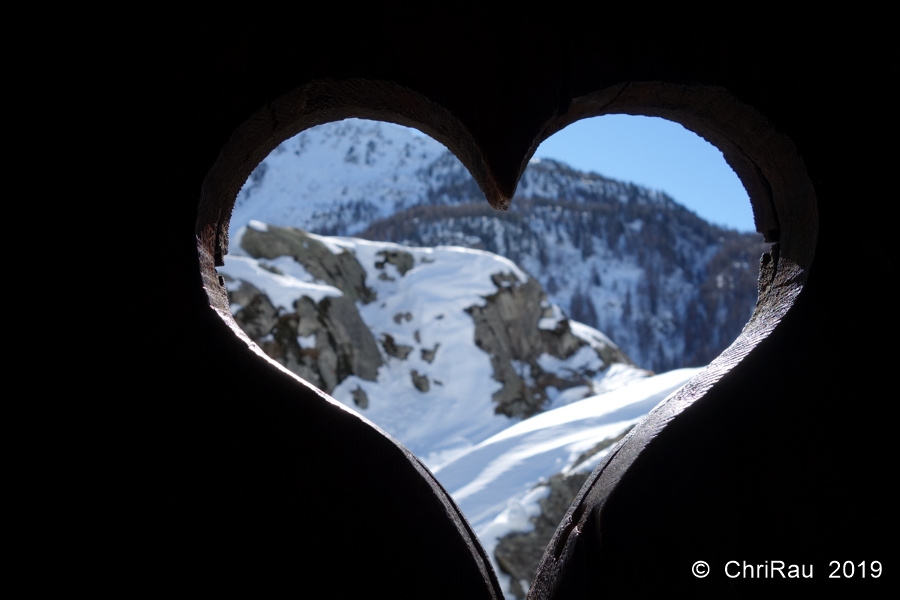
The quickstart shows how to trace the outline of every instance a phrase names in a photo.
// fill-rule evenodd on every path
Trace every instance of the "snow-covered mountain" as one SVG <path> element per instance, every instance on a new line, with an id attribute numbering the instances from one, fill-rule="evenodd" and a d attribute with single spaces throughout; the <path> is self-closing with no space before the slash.
<path id="1" fill-rule="evenodd" d="M 256 169 L 240 193 L 232 218 L 232 232 L 253 219 L 328 235 L 349 235 L 416 246 L 452 245 L 488 250 L 510 259 L 539 281 L 551 300 L 573 318 L 603 331 L 639 365 L 660 372 L 680 367 L 706 364 L 737 336 L 756 304 L 757 261 L 766 248 L 759 235 L 740 233 L 710 225 L 663 193 L 576 170 L 554 160 L 533 161 L 524 173 L 509 213 L 492 210 L 464 166 L 442 145 L 417 131 L 388 124 L 351 119 L 310 129 L 283 143 Z"/>
<path id="2" fill-rule="evenodd" d="M 379 425 L 432 466 L 479 443 L 525 417 L 646 377 L 649 372 L 636 368 L 603 333 L 568 319 L 558 307 L 549 303 L 539 284 L 510 261 L 488 252 L 456 247 L 416 248 L 350 238 L 324 237 L 252 221 L 238 232 L 240 246 L 234 247 L 219 271 L 226 281 L 235 320 L 270 357 Z"/>
<path id="3" fill-rule="evenodd" d="M 258 167 L 240 193 L 231 221 L 231 249 L 219 271 L 225 280 L 235 320 L 269 356 L 376 424 L 420 456 L 463 510 L 491 558 L 508 598 L 523 597 L 544 547 L 588 474 L 638 421 L 699 370 L 678 367 L 704 364 L 736 337 L 756 302 L 756 258 L 765 249 L 758 237 L 712 227 L 662 193 L 576 171 L 556 161 L 534 161 L 525 172 L 510 212 L 492 211 L 466 170 L 443 146 L 416 131 L 381 123 L 349 120 L 308 130 L 281 145 Z M 638 367 L 670 372 L 655 375 Z"/>
<path id="4" fill-rule="evenodd" d="M 384 123 L 354 119 L 349 119 L 309 129 L 280 145 L 253 172 L 238 196 L 231 220 L 231 230 L 235 231 L 253 220 L 332 235 L 355 235 L 375 221 L 420 203 L 429 196 L 432 184 L 443 179 L 436 164 L 443 163 L 454 169 L 453 161 L 448 161 L 446 148 L 431 138 L 412 129 Z"/>
<path id="5" fill-rule="evenodd" d="M 251 221 L 234 233 L 232 248 L 219 272 L 225 280 L 234 317 L 244 330 L 268 355 L 367 418 L 419 455 L 460 505 L 489 554 L 508 597 L 522 597 L 545 545 L 589 472 L 638 420 L 697 371 L 686 369 L 655 376 L 637 367 L 601 332 L 571 320 L 547 299 L 539 284 L 509 260 L 489 252 L 457 247 L 415 248 L 351 238 L 326 237 Z"/>
<path id="6" fill-rule="evenodd" d="M 435 475 L 452 496 L 466 516 L 494 564 L 507 597 L 523 597 L 549 541 L 589 474 L 610 452 L 632 427 L 701 369 L 678 370 L 634 381 L 617 389 L 543 413 L 511 426 L 435 469 Z"/>

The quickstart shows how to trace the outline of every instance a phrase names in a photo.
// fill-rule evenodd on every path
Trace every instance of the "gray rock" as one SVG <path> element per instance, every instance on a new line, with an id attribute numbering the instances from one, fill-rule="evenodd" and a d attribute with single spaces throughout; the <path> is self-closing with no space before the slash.
<path id="1" fill-rule="evenodd" d="M 413 347 L 404 345 L 397 344 L 392 336 L 388 334 L 384 334 L 381 342 L 384 349 L 387 354 L 405 361 L 413 349 Z"/>
<path id="2" fill-rule="evenodd" d="M 240 305 L 241 309 L 234 314 L 234 319 L 245 333 L 252 339 L 257 340 L 271 332 L 278 320 L 278 312 L 269 299 L 254 286 L 247 282 L 241 281 L 238 289 L 228 294 L 230 303 Z"/>
<path id="3" fill-rule="evenodd" d="M 278 275 L 285 275 L 282 271 L 276 267 L 265 263 L 259 260 L 258 264 L 260 268 L 271 273 Z"/>
<path id="4" fill-rule="evenodd" d="M 369 402 L 367 394 L 361 387 L 357 386 L 357 388 L 350 393 L 353 399 L 355 404 L 362 409 L 368 408 Z"/>
<path id="5" fill-rule="evenodd" d="M 319 303 L 320 312 L 323 316 L 322 320 L 326 326 L 333 341 L 333 345 L 338 351 L 339 356 L 346 358 L 349 363 L 349 372 L 339 374 L 339 381 L 351 373 L 365 380 L 375 381 L 377 377 L 377 369 L 383 364 L 377 344 L 371 332 L 363 321 L 353 301 L 345 296 L 336 298 L 328 296 Z"/>
<path id="6" fill-rule="evenodd" d="M 429 349 L 421 348 L 421 358 L 427 362 L 432 363 L 435 357 L 437 351 L 441 344 L 437 343 L 433 349 Z"/>
<path id="7" fill-rule="evenodd" d="M 339 289 L 352 301 L 373 302 L 376 298 L 375 292 L 365 285 L 366 273 L 352 252 L 345 250 L 338 254 L 334 254 L 321 242 L 299 229 L 278 227 L 269 225 L 266 232 L 247 227 L 240 246 L 254 258 L 273 259 L 282 256 L 290 256 L 299 263 L 316 279 Z"/>
<path id="8" fill-rule="evenodd" d="M 257 342 L 266 354 L 313 385 L 329 393 L 350 374 L 374 382 L 379 367 L 383 364 L 378 346 L 370 331 L 361 318 L 354 302 L 344 297 L 328 297 L 317 303 L 305 296 L 294 302 L 294 312 L 279 315 L 267 296 L 247 282 L 242 282 L 238 290 L 230 294 L 230 301 L 243 305 L 234 318 L 250 338 Z M 315 347 L 301 348 L 298 337 L 307 338 L 315 335 Z"/>
<path id="9" fill-rule="evenodd" d="M 413 385 L 421 392 L 428 392 L 430 388 L 429 381 L 427 375 L 419 374 L 417 370 L 412 370 L 411 373 Z"/>
<path id="10" fill-rule="evenodd" d="M 414 265 L 414 258 L 409 252 L 396 250 L 378 252 L 377 255 L 384 259 L 375 263 L 376 268 L 383 270 L 386 264 L 393 264 L 397 269 L 401 276 L 405 275 Z"/>
<path id="11" fill-rule="evenodd" d="M 541 330 L 542 340 L 549 354 L 558 357 L 565 357 L 570 356 L 586 343 L 572 334 L 568 320 L 561 320 L 555 330 Z M 635 365 L 630 357 L 616 345 L 605 339 L 597 338 L 592 346 L 593 349 L 606 366 L 616 363 Z"/>
<path id="12" fill-rule="evenodd" d="M 562 359 L 567 359 L 587 343 L 571 333 L 568 320 L 561 320 L 554 331 L 539 329 L 538 322 L 546 315 L 547 298 L 539 283 L 531 277 L 523 284 L 511 273 L 502 273 L 491 276 L 498 292 L 486 297 L 484 306 L 473 306 L 466 309 L 475 322 L 475 344 L 490 355 L 495 379 L 503 383 L 503 387 L 494 394 L 495 412 L 512 417 L 528 417 L 540 411 L 547 400 L 546 389 L 550 385 L 560 389 L 586 384 L 595 373 L 591 372 L 561 374 L 544 372 L 536 360 L 544 353 Z M 632 363 L 617 347 L 598 340 L 596 350 L 605 367 L 615 362 Z"/>

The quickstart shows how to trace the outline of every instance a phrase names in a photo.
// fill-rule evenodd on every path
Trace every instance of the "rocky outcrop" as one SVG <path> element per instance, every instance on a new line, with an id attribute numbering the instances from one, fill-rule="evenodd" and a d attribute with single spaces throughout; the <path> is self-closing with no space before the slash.
<path id="1" fill-rule="evenodd" d="M 355 302 L 369 303 L 375 299 L 375 294 L 366 284 L 366 273 L 351 251 L 333 253 L 324 243 L 298 229 L 250 224 L 241 240 L 241 247 L 254 258 L 267 260 L 289 255 L 318 281 L 335 287 L 344 294 L 339 297 L 326 297 L 317 302 L 306 295 L 295 300 L 292 312 L 279 311 L 265 294 L 245 280 L 229 287 L 229 300 L 235 310 L 234 318 L 244 331 L 272 358 L 315 386 L 329 393 L 350 374 L 373 382 L 383 361 L 376 340 L 360 316 Z M 365 408 L 369 402 L 364 391 L 360 389 L 353 397 L 357 405 Z M 260 261 L 259 266 L 274 273 L 279 270 Z"/>
<path id="2" fill-rule="evenodd" d="M 432 349 L 422 348 L 421 351 L 421 358 L 430 364 L 433 362 L 440 345 L 438 342 Z"/>
<path id="3" fill-rule="evenodd" d="M 331 252 L 325 244 L 299 229 L 267 225 L 264 230 L 260 228 L 248 227 L 241 240 L 241 248 L 255 258 L 273 259 L 282 256 L 290 256 L 299 263 L 317 280 L 337 288 L 343 292 L 344 296 L 353 302 L 360 301 L 365 304 L 375 300 L 375 294 L 366 284 L 366 272 L 351 251 L 345 250 L 337 254 Z"/>
<path id="4" fill-rule="evenodd" d="M 431 198 L 370 225 L 359 237 L 418 246 L 461 245 L 497 253 L 525 268 L 540 281 L 553 303 L 562 307 L 575 320 L 602 330 L 641 365 L 659 372 L 709 363 L 736 338 L 752 313 L 757 299 L 757 261 L 768 249 L 761 235 L 740 233 L 710 225 L 663 194 L 574 170 L 554 161 L 544 160 L 528 165 L 509 211 L 494 211 L 461 183 L 472 180 L 464 166 L 455 164 L 449 177 L 444 170 Z"/>
<path id="5" fill-rule="evenodd" d="M 603 341 L 591 345 L 573 334 L 567 319 L 560 317 L 551 328 L 541 327 L 543 318 L 552 322 L 555 313 L 539 283 L 531 277 L 523 284 L 513 274 L 496 274 L 491 278 L 497 288 L 497 292 L 485 298 L 485 305 L 466 308 L 475 323 L 475 344 L 490 355 L 495 379 L 504 386 L 492 396 L 496 404 L 495 411 L 511 417 L 528 417 L 540 411 L 547 400 L 547 388 L 552 386 L 560 390 L 589 383 L 591 377 L 615 362 L 632 364 L 626 355 L 613 344 Z M 590 366 L 561 373 L 548 371 L 541 366 L 539 358 L 545 354 L 564 361 L 586 346 L 591 347 L 599 359 Z"/>
<path id="6" fill-rule="evenodd" d="M 294 312 L 278 314 L 268 297 L 247 282 L 241 282 L 237 290 L 229 293 L 230 302 L 241 306 L 233 316 L 243 330 L 272 358 L 315 386 L 329 393 L 350 374 L 374 382 L 379 367 L 383 364 L 377 343 L 360 316 L 355 304 L 346 297 L 327 297 L 317 303 L 305 296 L 294 302 Z M 369 403 L 363 391 L 361 396 L 353 397 L 362 408 Z"/>
<path id="7" fill-rule="evenodd" d="M 391 264 L 396 267 L 401 277 L 414 267 L 414 257 L 408 252 L 397 250 L 386 250 L 376 253 L 384 259 L 375 263 L 375 267 L 383 270 L 386 264 Z"/>
<path id="8" fill-rule="evenodd" d="M 252 339 L 258 340 L 273 330 L 278 320 L 278 310 L 272 304 L 268 297 L 263 294 L 253 285 L 244 281 L 240 281 L 238 289 L 229 293 L 229 300 L 232 307 L 239 306 L 240 310 L 235 313 L 235 319 L 244 332 Z M 232 281 L 229 276 L 228 281 Z"/>
<path id="9" fill-rule="evenodd" d="M 279 306 L 247 282 L 229 285 L 232 303 L 240 307 L 233 314 L 243 329 L 275 360 L 329 394 L 350 374 L 374 382 L 383 361 L 409 361 L 408 380 L 423 396 L 434 390 L 433 385 L 441 385 L 427 366 L 440 364 L 440 338 L 429 340 L 424 347 L 419 323 L 411 333 L 395 328 L 389 333 L 377 327 L 374 335 L 361 317 L 356 305 L 371 302 L 377 294 L 367 285 L 366 276 L 374 279 L 373 288 L 386 289 L 377 279 L 394 280 L 406 277 L 417 264 L 426 265 L 435 261 L 424 252 L 388 245 L 374 253 L 374 263 L 361 265 L 349 243 L 338 248 L 326 239 L 299 230 L 251 222 L 240 241 L 242 249 L 256 259 L 255 267 L 279 274 L 275 265 L 264 262 L 289 256 L 303 267 L 302 273 L 280 261 L 281 269 L 338 289 L 343 295 L 326 297 L 319 302 L 306 295 L 293 302 L 292 310 L 283 308 L 288 299 L 281 297 Z M 474 343 L 490 357 L 494 379 L 503 384 L 492 396 L 496 413 L 523 419 L 543 410 L 554 393 L 577 385 L 592 388 L 594 377 L 614 363 L 632 363 L 604 334 L 579 326 L 576 336 L 569 321 L 557 307 L 551 305 L 539 282 L 515 269 L 495 272 L 489 276 L 496 291 L 465 310 L 475 323 Z M 411 311 L 401 310 L 384 315 L 399 326 L 417 320 Z M 370 402 L 360 392 L 351 398 L 362 409 Z M 594 333 L 585 338 L 585 330 Z"/>
<path id="10" fill-rule="evenodd" d="M 429 391 L 430 387 L 430 383 L 427 375 L 421 374 L 416 370 L 412 370 L 411 375 L 412 381 L 415 388 L 424 393 Z"/>
<path id="11" fill-rule="evenodd" d="M 358 387 L 351 392 L 351 396 L 356 406 L 360 407 L 362 409 L 368 408 L 369 403 L 368 394 L 360 386 L 356 386 Z"/>
<path id="12" fill-rule="evenodd" d="M 381 341 L 383 347 L 386 353 L 390 356 L 397 358 L 401 360 L 405 360 L 413 349 L 413 347 L 396 343 L 393 337 L 389 334 L 384 334 Z"/>

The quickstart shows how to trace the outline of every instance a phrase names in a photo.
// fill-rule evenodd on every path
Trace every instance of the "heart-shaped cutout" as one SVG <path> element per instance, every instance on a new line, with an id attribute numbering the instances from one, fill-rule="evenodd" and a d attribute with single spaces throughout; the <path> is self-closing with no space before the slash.
<path id="1" fill-rule="evenodd" d="M 458 242 L 505 251 L 528 263 L 547 289 L 568 303 L 567 312 L 598 323 L 597 304 L 615 307 L 619 332 L 636 323 L 651 323 L 644 333 L 667 329 L 657 314 L 669 313 L 669 330 L 676 322 L 674 306 L 651 296 L 661 274 L 691 264 L 690 279 L 718 260 L 739 276 L 747 269 L 746 253 L 761 252 L 735 232 L 728 232 L 730 246 L 720 239 L 722 231 L 704 224 L 660 194 L 569 168 L 553 161 L 535 162 L 525 173 L 511 214 L 487 211 L 474 180 L 454 156 L 424 135 L 383 124 L 346 121 L 308 130 L 280 145 L 251 175 L 237 199 L 232 224 L 234 253 L 219 271 L 228 277 L 235 318 L 272 358 L 372 420 L 425 459 L 464 510 L 487 549 L 513 577 L 502 582 L 518 591 L 553 532 L 542 530 L 523 552 L 513 540 L 498 548 L 497 539 L 531 527 L 531 519 L 551 505 L 568 506 L 590 470 L 645 413 L 697 371 L 674 373 L 564 411 L 566 424 L 553 423 L 562 413 L 536 418 L 514 429 L 508 417 L 523 418 L 646 376 L 591 327 L 572 327 L 538 287 L 527 293 L 529 276 L 509 262 L 480 252 L 408 248 L 349 239 L 327 239 L 282 227 L 287 224 L 332 233 L 356 233 L 422 245 Z M 707 361 L 738 333 L 755 303 L 755 274 L 749 274 L 751 285 L 713 285 L 744 299 L 731 329 L 720 327 L 719 345 L 705 348 Z M 546 343 L 516 342 L 517 352 L 502 354 L 523 322 L 499 318 L 504 309 L 525 312 L 527 305 L 540 310 L 531 327 Z M 686 232 L 697 248 L 673 257 L 666 241 Z M 681 313 L 710 301 L 728 305 L 700 281 L 708 296 L 681 300 Z M 706 328 L 695 314 L 680 325 L 682 339 Z M 574 329 L 586 352 L 558 348 Z M 555 223 L 555 245 L 534 234 Z M 567 203 L 545 191 L 554 187 L 572 191 Z M 743 260 L 709 251 L 717 243 L 728 252 L 744 252 Z M 537 520 L 553 530 L 559 519 L 546 512 Z M 634 335 L 635 356 L 652 345 Z M 707 278 L 718 283 L 730 273 L 717 272 Z M 504 328 L 502 340 L 483 333 Z M 696 281 L 681 279 L 674 287 L 684 289 Z M 544 226 L 533 227 L 542 213 Z"/>

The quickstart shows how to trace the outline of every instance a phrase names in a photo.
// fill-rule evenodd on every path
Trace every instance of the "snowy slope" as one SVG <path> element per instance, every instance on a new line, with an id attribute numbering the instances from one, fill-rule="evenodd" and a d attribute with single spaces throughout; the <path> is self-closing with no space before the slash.
<path id="1" fill-rule="evenodd" d="M 512 489 L 519 487 L 519 493 L 523 493 L 543 479 L 575 467 L 574 459 L 601 440 L 616 436 L 641 419 L 664 398 L 687 382 L 700 369 L 682 369 L 636 381 L 624 387 L 537 415 L 507 428 L 447 463 L 436 468 L 434 472 L 460 505 L 476 530 L 483 529 L 504 507 Z M 592 469 L 603 456 L 596 456 L 578 466 Z"/>
<path id="2" fill-rule="evenodd" d="M 475 323 L 466 309 L 497 293 L 496 274 L 507 274 L 506 284 L 529 277 L 511 261 L 488 252 L 456 247 L 416 248 L 350 238 L 309 235 L 335 255 L 350 252 L 366 270 L 366 281 L 377 297 L 370 303 L 357 302 L 358 312 L 377 339 L 389 334 L 396 343 L 411 349 L 405 360 L 383 353 L 383 363 L 374 382 L 351 374 L 331 392 L 334 398 L 371 420 L 422 458 L 460 506 L 493 561 L 499 538 L 514 531 L 528 531 L 540 510 L 539 501 L 548 494 L 547 481 L 556 474 L 590 470 L 612 449 L 610 445 L 592 454 L 591 448 L 621 435 L 700 369 L 685 369 L 647 378 L 647 372 L 621 362 L 605 366 L 588 385 L 569 388 L 553 397 L 546 411 L 523 421 L 497 413 L 491 396 L 501 385 L 494 379 L 489 355 L 475 345 Z M 288 311 L 298 298 L 305 297 L 318 301 L 341 296 L 343 291 L 318 281 L 290 255 L 263 260 L 241 254 L 229 254 L 219 272 L 227 277 L 229 289 L 237 289 L 243 281 L 252 284 L 268 297 L 280 312 Z M 601 332 L 570 320 L 571 331 L 586 344 L 565 360 L 542 354 L 540 364 L 547 372 L 562 372 L 599 361 L 595 349 L 611 343 Z M 404 273 L 382 260 L 388 251 L 410 253 L 412 266 Z M 565 314 L 552 305 L 537 326 L 553 329 Z M 431 383 L 426 392 L 416 387 L 410 375 L 414 370 Z M 352 395 L 362 388 L 369 398 L 365 409 L 358 406 Z M 510 593 L 511 580 L 494 561 L 505 592 Z M 270 227 L 258 221 L 249 221 L 249 229 L 265 232 Z M 245 308 L 233 303 L 232 310 L 236 315 Z M 421 350 L 435 350 L 427 361 Z M 584 398 L 591 390 L 602 393 Z"/>
<path id="3" fill-rule="evenodd" d="M 280 145 L 256 169 L 238 195 L 231 221 L 233 231 L 245 226 L 253 219 L 272 224 L 293 226 L 308 230 L 354 234 L 376 219 L 385 217 L 420 201 L 427 194 L 429 182 L 421 173 L 422 168 L 447 153 L 446 148 L 431 138 L 413 129 L 378 122 L 349 119 L 305 131 Z"/>
<path id="4" fill-rule="evenodd" d="M 383 363 L 374 382 L 352 374 L 330 391 L 333 397 L 377 424 L 434 467 L 509 427 L 516 421 L 496 412 L 492 396 L 502 385 L 495 380 L 490 355 L 475 345 L 475 323 L 466 308 L 485 305 L 486 298 L 499 290 L 491 276 L 505 273 L 523 284 L 529 276 L 509 260 L 488 252 L 456 247 L 414 248 L 350 238 L 309 235 L 325 244 L 333 253 L 351 252 L 367 272 L 366 283 L 374 292 L 376 300 L 367 304 L 357 303 L 360 315 L 376 339 L 383 340 L 389 335 L 396 345 L 411 349 L 403 360 L 382 351 Z M 316 281 L 303 266 L 288 256 L 265 260 L 230 253 L 218 271 L 229 279 L 228 288 L 235 291 L 245 280 L 266 294 L 276 308 L 287 312 L 297 299 L 306 296 L 317 301 L 343 293 L 336 288 Z M 593 348 L 613 343 L 598 330 L 573 322 L 571 331 L 586 344 L 566 360 L 545 354 L 538 359 L 545 371 L 564 375 L 576 371 L 597 372 L 586 385 L 573 387 L 551 396 L 549 408 L 579 400 L 594 391 L 611 389 L 646 376 L 648 372 L 626 364 L 605 365 Z M 383 257 L 386 250 L 410 253 L 414 267 L 402 275 L 393 264 L 384 264 Z M 552 330 L 565 315 L 556 307 L 548 307 L 548 316 L 538 325 Z M 352 394 L 361 389 L 367 396 L 366 408 L 359 408 Z M 428 383 L 427 392 L 416 387 L 412 373 Z M 250 227 L 263 230 L 267 225 L 251 220 Z M 314 345 L 314 340 L 301 339 L 299 344 Z M 233 314 L 244 307 L 232 305 Z"/>
<path id="5" fill-rule="evenodd" d="M 558 473 L 592 470 L 616 446 L 609 446 L 586 458 L 578 460 L 584 453 L 604 440 L 616 437 L 638 422 L 667 397 L 702 369 L 683 369 L 632 382 L 627 386 L 544 413 L 509 427 L 434 470 L 436 476 L 450 493 L 463 511 L 492 560 L 498 539 L 513 531 L 527 531 L 534 526 L 529 519 L 540 512 L 538 501 L 548 493 L 548 487 L 540 485 Z M 494 563 L 503 585 L 508 592 L 509 578 Z"/>

